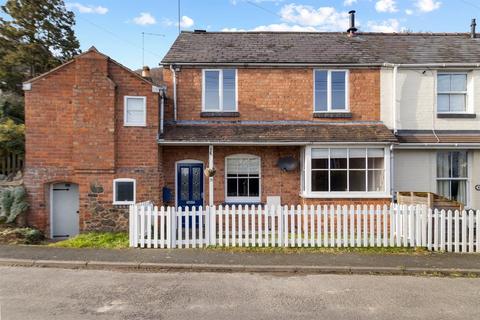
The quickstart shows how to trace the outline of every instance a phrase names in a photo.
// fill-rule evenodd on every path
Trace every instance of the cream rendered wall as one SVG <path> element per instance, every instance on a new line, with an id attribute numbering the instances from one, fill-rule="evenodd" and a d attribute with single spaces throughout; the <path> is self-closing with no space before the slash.
<path id="1" fill-rule="evenodd" d="M 468 73 L 468 107 L 470 112 L 478 114 L 476 119 L 438 119 L 436 116 L 436 75 L 437 71 L 425 69 L 405 69 L 399 68 L 397 74 L 397 130 L 429 130 L 433 129 L 440 130 L 478 130 L 480 127 L 480 103 L 475 104 L 476 101 L 480 102 L 480 70 L 470 70 Z M 392 76 L 393 74 L 392 68 L 382 68 L 381 73 L 381 119 L 389 128 L 393 128 Z"/>
<path id="2" fill-rule="evenodd" d="M 436 192 L 436 152 L 431 150 L 396 150 L 394 154 L 394 191 L 399 191 Z"/>
<path id="3" fill-rule="evenodd" d="M 394 154 L 394 179 L 393 183 L 395 192 L 400 191 L 435 192 L 437 188 L 436 181 L 436 156 L 437 150 L 428 149 L 426 150 L 399 150 L 397 149 Z M 469 163 L 469 176 L 468 193 L 469 201 L 468 205 L 472 208 L 476 209 L 480 209 L 480 191 L 475 191 L 475 185 L 480 185 L 480 150 L 470 150 L 468 159 Z"/>
<path id="4" fill-rule="evenodd" d="M 472 152 L 472 165 L 470 166 L 471 170 L 471 176 L 470 174 L 471 180 L 470 186 L 471 192 L 471 207 L 476 209 L 480 209 L 480 191 L 475 190 L 475 185 L 480 185 L 480 150 L 476 150 Z"/>

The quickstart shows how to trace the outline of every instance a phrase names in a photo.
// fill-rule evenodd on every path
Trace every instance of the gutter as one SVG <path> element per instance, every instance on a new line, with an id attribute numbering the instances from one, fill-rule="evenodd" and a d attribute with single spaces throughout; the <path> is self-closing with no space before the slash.
<path id="1" fill-rule="evenodd" d="M 216 145 L 219 146 L 250 146 L 254 145 L 265 146 L 296 146 L 319 145 L 390 145 L 395 142 L 310 142 L 302 142 L 280 141 L 267 142 L 251 141 L 238 141 L 234 142 L 230 141 L 166 141 L 163 139 L 159 139 L 158 143 L 162 145 L 175 145 L 198 146 Z"/>
<path id="2" fill-rule="evenodd" d="M 162 62 L 162 66 L 170 66 L 171 70 L 173 65 L 184 66 L 227 66 L 250 67 L 354 67 L 362 68 L 381 67 L 392 67 L 396 66 L 404 68 L 418 68 L 425 67 L 448 68 L 455 67 L 476 68 L 480 68 L 480 63 L 424 63 L 414 64 L 410 63 L 406 64 L 395 64 L 386 62 L 382 63 L 309 63 L 248 63 L 250 62 L 242 63 L 225 62 L 221 63 L 217 62 Z"/>
<path id="3" fill-rule="evenodd" d="M 440 143 L 434 142 L 436 143 L 404 143 L 396 144 L 393 149 L 423 149 L 427 148 L 450 149 L 480 149 L 480 143 Z"/>

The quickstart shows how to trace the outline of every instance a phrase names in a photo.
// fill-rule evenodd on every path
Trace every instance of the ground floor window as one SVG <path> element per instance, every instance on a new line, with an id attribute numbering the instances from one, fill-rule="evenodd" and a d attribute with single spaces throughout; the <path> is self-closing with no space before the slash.
<path id="1" fill-rule="evenodd" d="M 122 179 L 115 179 L 113 183 L 113 199 L 114 199 L 113 203 L 117 205 L 127 205 L 135 203 L 136 187 L 136 183 L 134 179 L 120 178 Z"/>
<path id="2" fill-rule="evenodd" d="M 261 165 L 259 157 L 251 155 L 234 155 L 226 158 L 226 202 L 260 202 L 260 167 Z"/>
<path id="3" fill-rule="evenodd" d="M 387 159 L 388 149 L 384 148 L 356 147 L 349 148 L 343 147 L 328 148 L 320 147 L 307 147 L 303 156 L 304 162 L 302 171 L 304 183 L 302 183 L 303 193 L 307 195 L 329 196 L 330 195 L 342 195 L 347 197 L 354 194 L 358 196 L 372 196 L 372 194 L 385 195 L 388 193 L 387 182 L 387 168 L 389 168 Z"/>
<path id="4" fill-rule="evenodd" d="M 468 167 L 467 151 L 439 151 L 437 154 L 437 193 L 450 199 L 466 204 L 467 202 Z"/>

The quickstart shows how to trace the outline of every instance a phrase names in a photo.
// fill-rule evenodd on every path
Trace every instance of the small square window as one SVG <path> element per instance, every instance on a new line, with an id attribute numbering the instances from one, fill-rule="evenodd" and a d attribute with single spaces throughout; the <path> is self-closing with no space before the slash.
<path id="1" fill-rule="evenodd" d="M 124 103 L 124 126 L 146 126 L 146 97 L 126 96 Z"/>
<path id="2" fill-rule="evenodd" d="M 113 185 L 114 192 L 113 193 L 114 200 L 113 203 L 120 205 L 127 205 L 135 203 L 136 188 L 134 179 L 115 179 Z"/>

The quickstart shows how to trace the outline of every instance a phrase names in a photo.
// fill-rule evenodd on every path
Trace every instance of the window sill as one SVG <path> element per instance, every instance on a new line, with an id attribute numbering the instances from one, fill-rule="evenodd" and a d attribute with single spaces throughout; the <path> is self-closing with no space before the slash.
<path id="1" fill-rule="evenodd" d="M 255 201 L 247 202 L 237 202 L 230 201 L 222 203 L 222 206 L 230 206 L 228 207 L 235 206 L 263 206 L 264 204 L 260 202 Z"/>
<path id="2" fill-rule="evenodd" d="M 314 118 L 352 118 L 352 113 L 348 112 L 314 112 L 313 115 Z"/>
<path id="3" fill-rule="evenodd" d="M 476 114 L 474 113 L 437 113 L 437 118 L 445 118 L 456 119 L 454 118 L 461 119 L 472 119 L 476 118 Z"/>
<path id="4" fill-rule="evenodd" d="M 113 202 L 113 205 L 116 206 L 128 206 L 133 205 L 136 203 L 134 202 Z"/>
<path id="5" fill-rule="evenodd" d="M 210 112 L 206 111 L 208 112 L 202 112 L 200 113 L 200 117 L 204 118 L 211 117 L 239 117 L 241 113 L 237 112 Z"/>
<path id="6" fill-rule="evenodd" d="M 128 124 L 126 123 L 125 122 L 124 127 L 146 127 L 146 126 L 145 122 L 144 124 Z"/>
<path id="7" fill-rule="evenodd" d="M 388 198 L 393 198 L 390 194 L 382 192 L 330 192 L 332 193 L 326 192 L 312 192 L 308 193 L 306 192 L 299 195 L 303 198 L 310 199 L 348 199 L 353 198 L 358 199 L 365 198 L 363 199 L 383 198 L 387 199 Z"/>

